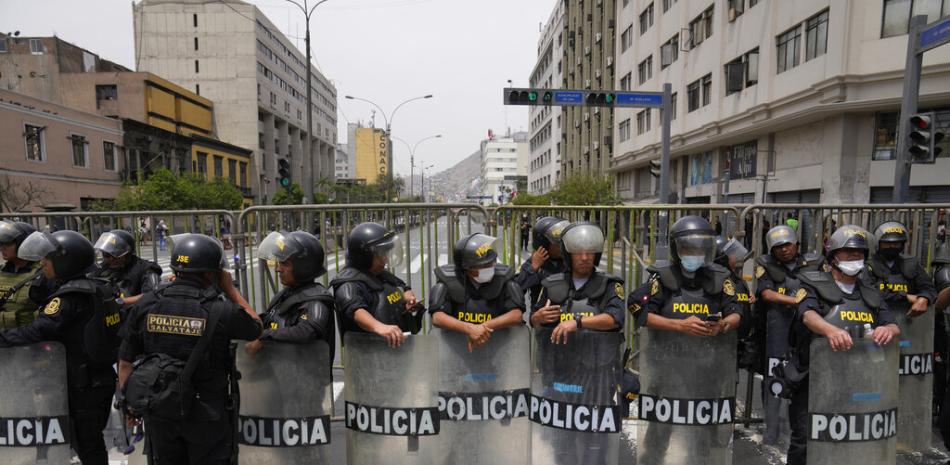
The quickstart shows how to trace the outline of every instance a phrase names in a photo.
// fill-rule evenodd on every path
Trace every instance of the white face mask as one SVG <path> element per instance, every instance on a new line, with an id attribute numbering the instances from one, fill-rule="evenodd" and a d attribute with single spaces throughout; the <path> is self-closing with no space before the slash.
<path id="1" fill-rule="evenodd" d="M 473 278 L 476 283 L 483 284 L 490 282 L 494 276 L 494 266 L 478 269 L 478 273 L 476 277 Z"/>
<path id="2" fill-rule="evenodd" d="M 864 268 L 864 260 L 855 260 L 851 261 L 839 261 L 837 265 L 838 269 L 843 273 L 848 276 L 855 276 L 861 272 Z"/>

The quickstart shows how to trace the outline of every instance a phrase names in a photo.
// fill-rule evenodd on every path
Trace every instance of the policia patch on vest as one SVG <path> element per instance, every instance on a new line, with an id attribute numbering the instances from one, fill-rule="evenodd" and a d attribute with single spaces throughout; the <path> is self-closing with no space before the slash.
<path id="1" fill-rule="evenodd" d="M 61 302 L 60 298 L 56 297 L 49 302 L 45 307 L 43 311 L 44 315 L 52 316 L 59 312 Z"/>
<path id="2" fill-rule="evenodd" d="M 764 267 L 762 266 L 757 266 L 756 269 L 755 274 L 756 278 L 760 278 L 764 275 L 766 271 Z"/>
<path id="3" fill-rule="evenodd" d="M 795 296 L 795 302 L 797 303 L 801 303 L 807 296 L 807 291 L 803 288 L 799 288 L 796 293 Z"/>
<path id="4" fill-rule="evenodd" d="M 203 333 L 206 323 L 206 319 L 170 315 L 150 314 L 147 319 L 147 332 L 200 337 Z"/>
<path id="5" fill-rule="evenodd" d="M 731 296 L 735 296 L 736 292 L 733 284 L 731 280 L 730 279 L 726 279 L 723 283 L 723 291 L 726 295 Z"/>
<path id="6" fill-rule="evenodd" d="M 624 292 L 623 285 L 619 283 L 616 283 L 614 289 L 616 294 L 618 298 L 623 299 L 624 299 Z"/>
<path id="7" fill-rule="evenodd" d="M 651 295 L 655 295 L 659 292 L 660 288 L 659 278 L 655 278 L 652 280 L 651 289 Z"/>

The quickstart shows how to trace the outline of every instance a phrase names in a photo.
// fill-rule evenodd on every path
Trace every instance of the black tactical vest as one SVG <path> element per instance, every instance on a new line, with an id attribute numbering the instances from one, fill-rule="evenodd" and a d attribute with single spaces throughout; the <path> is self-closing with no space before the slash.
<path id="1" fill-rule="evenodd" d="M 573 289 L 572 279 L 568 273 L 560 273 L 550 276 L 542 281 L 548 299 L 554 304 L 560 305 L 561 316 L 560 321 L 575 320 L 578 316 L 589 317 L 603 313 L 608 298 L 607 291 L 613 292 L 613 287 L 618 284 L 622 285 L 622 281 L 618 278 L 601 272 L 595 271 L 581 290 Z M 558 326 L 559 321 L 545 326 L 552 327 Z"/>
<path id="2" fill-rule="evenodd" d="M 461 321 L 476 324 L 484 323 L 511 310 L 510 308 L 502 308 L 505 288 L 514 276 L 514 270 L 505 265 L 495 264 L 494 276 L 491 281 L 476 288 L 472 285 L 466 283 L 467 277 L 458 277 L 454 265 L 443 265 L 435 270 L 435 275 L 439 283 L 444 284 L 448 290 L 446 302 L 446 313 Z"/>
<path id="3" fill-rule="evenodd" d="M 912 294 L 918 290 L 910 288 L 917 274 L 917 259 L 901 255 L 896 262 L 899 269 L 896 273 L 878 256 L 871 257 L 867 262 L 868 277 L 874 280 L 874 284 L 884 293 L 904 294 L 887 299 L 892 311 L 899 312 L 907 312 L 911 305 L 903 295 Z"/>
<path id="4" fill-rule="evenodd" d="M 403 296 L 404 289 L 396 284 L 395 277 L 388 279 L 386 270 L 377 277 L 351 267 L 347 267 L 333 282 L 333 287 L 349 282 L 359 282 L 369 290 L 375 300 L 373 308 L 367 308 L 379 322 L 388 325 L 397 325 L 405 331 L 412 331 L 415 325 L 412 316 L 405 311 Z M 349 329 L 360 330 L 355 324 L 352 328 L 343 327 L 342 329 Z"/>
<path id="5" fill-rule="evenodd" d="M 830 273 L 809 271 L 801 274 L 803 281 L 813 287 L 818 294 L 820 304 L 825 312 L 824 320 L 839 328 L 847 330 L 851 328 L 863 328 L 865 324 L 870 324 L 872 328 L 878 326 L 878 311 L 882 302 L 881 296 L 879 292 L 860 279 L 856 282 L 854 292 L 850 294 L 845 293 L 838 287 Z"/>
<path id="6" fill-rule="evenodd" d="M 668 263 L 651 267 L 648 270 L 656 274 L 659 285 L 663 287 L 666 300 L 660 310 L 660 315 L 666 318 L 675 319 L 684 319 L 694 316 L 703 318 L 707 315 L 721 312 L 720 303 L 725 281 L 731 274 L 728 270 L 718 265 L 708 265 L 701 271 L 696 272 L 698 281 L 694 286 L 686 287 L 683 283 L 687 281 L 675 265 Z"/>

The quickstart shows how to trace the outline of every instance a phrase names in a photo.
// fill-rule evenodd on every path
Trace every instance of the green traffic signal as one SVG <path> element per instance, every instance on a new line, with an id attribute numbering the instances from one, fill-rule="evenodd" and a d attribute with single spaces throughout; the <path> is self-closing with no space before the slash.
<path id="1" fill-rule="evenodd" d="M 527 93 L 527 100 L 530 102 L 536 102 L 538 96 L 537 92 L 533 91 L 531 91 Z"/>
<path id="2" fill-rule="evenodd" d="M 609 104 L 613 104 L 615 100 L 615 95 L 613 94 L 607 93 L 609 94 L 605 94 L 605 103 Z"/>
<path id="3" fill-rule="evenodd" d="M 549 103 L 553 100 L 553 96 L 552 92 L 545 92 L 543 95 L 542 99 L 544 103 Z"/>

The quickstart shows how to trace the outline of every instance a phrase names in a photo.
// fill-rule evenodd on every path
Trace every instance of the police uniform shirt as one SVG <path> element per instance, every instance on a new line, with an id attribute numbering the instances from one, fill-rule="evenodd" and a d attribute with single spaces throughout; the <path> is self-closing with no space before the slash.
<path id="1" fill-rule="evenodd" d="M 570 278 L 567 272 L 553 275 L 545 279 L 544 284 L 550 284 L 555 280 L 564 279 L 568 288 L 568 297 L 563 299 L 553 296 L 546 286 L 543 286 L 538 300 L 532 305 L 532 313 L 544 307 L 550 298 L 552 305 L 561 305 L 561 322 L 576 318 L 578 313 L 584 317 L 594 316 L 598 314 L 608 314 L 612 316 L 616 325 L 615 330 L 619 331 L 624 327 L 625 319 L 625 313 L 624 294 L 622 282 L 599 271 L 595 270 L 590 278 L 579 289 L 575 289 L 574 280 Z M 586 308 L 580 308 L 578 302 L 587 300 Z M 559 322 L 543 326 L 550 327 L 556 327 Z"/>
<path id="2" fill-rule="evenodd" d="M 936 291 L 932 281 L 925 271 L 918 260 L 901 255 L 898 259 L 890 263 L 885 262 L 882 257 L 876 256 L 869 260 L 867 264 L 867 272 L 862 275 L 878 286 L 887 302 L 896 309 L 902 307 L 910 308 L 910 304 L 906 299 L 906 295 L 910 294 L 926 298 L 929 304 L 933 304 L 936 299 Z M 888 282 L 887 277 L 894 276 L 900 281 L 908 279 L 905 273 L 910 274 L 909 282 Z M 904 270 L 905 260 L 909 260 L 913 265 L 911 269 Z"/>
<path id="3" fill-rule="evenodd" d="M 487 300 L 482 297 L 481 290 L 493 284 L 494 280 L 503 279 L 496 274 L 492 282 L 479 285 L 466 276 L 462 281 L 465 291 L 466 302 L 453 302 L 447 285 L 439 280 L 432 289 L 429 310 L 430 315 L 441 312 L 465 322 L 478 324 L 503 315 L 514 309 L 525 311 L 524 301 L 522 288 L 511 279 L 504 285 L 495 298 Z"/>
<path id="4" fill-rule="evenodd" d="M 293 289 L 285 288 L 273 300 L 264 314 L 260 315 L 264 329 L 261 339 L 288 342 L 306 342 L 323 339 L 332 342 L 334 327 L 332 308 L 325 302 L 318 299 L 307 300 L 282 313 L 278 313 L 283 303 L 301 289 L 298 287 Z M 325 292 L 327 299 L 333 298 L 320 284 L 312 284 Z"/>
<path id="5" fill-rule="evenodd" d="M 331 283 L 333 289 L 335 308 L 339 318 L 340 332 L 341 338 L 347 331 L 366 332 L 355 321 L 355 312 L 362 308 L 370 313 L 378 320 L 386 324 L 396 324 L 404 331 L 415 332 L 417 325 L 414 321 L 424 315 L 421 311 L 416 316 L 406 314 L 402 303 L 404 293 L 411 290 L 403 280 L 386 270 L 381 271 L 378 275 L 372 275 L 368 272 L 361 272 L 347 266 L 337 276 Z M 398 315 L 377 315 L 382 305 L 378 294 L 359 278 L 360 274 L 376 282 L 383 288 L 387 287 L 394 289 L 390 295 L 384 298 L 392 300 L 387 303 L 391 310 L 398 306 Z"/>
<path id="6" fill-rule="evenodd" d="M 777 266 L 784 268 L 786 275 L 786 282 L 776 283 L 771 276 L 761 264 L 757 263 L 755 269 L 757 284 L 757 297 L 762 298 L 763 291 L 770 290 L 783 295 L 793 295 L 797 289 L 786 289 L 785 286 L 789 278 L 795 279 L 799 273 L 808 263 L 802 255 L 798 254 L 791 263 L 791 268 L 787 264 L 778 262 L 778 260 L 773 258 Z"/>
<path id="7" fill-rule="evenodd" d="M 549 258 L 535 271 L 532 266 L 532 261 L 529 257 L 521 266 L 519 273 L 515 276 L 514 281 L 523 289 L 529 291 L 530 304 L 535 305 L 542 290 L 541 283 L 543 279 L 555 274 L 564 272 L 565 268 L 563 260 Z"/>
<path id="8" fill-rule="evenodd" d="M 98 264 L 92 275 L 96 277 L 107 279 L 117 286 L 124 297 L 129 297 L 147 293 L 153 290 L 160 284 L 162 271 L 160 266 L 152 262 L 133 255 L 131 260 L 122 269 L 113 269 Z"/>
<path id="9" fill-rule="evenodd" d="M 646 311 L 672 319 L 686 319 L 692 316 L 702 318 L 711 313 L 721 313 L 723 319 L 738 312 L 742 317 L 742 307 L 738 299 L 738 288 L 730 272 L 728 277 L 724 279 L 722 289 L 717 295 L 708 295 L 702 286 L 687 286 L 687 279 L 681 279 L 680 299 L 684 302 L 674 302 L 671 314 L 664 311 L 669 299 L 677 298 L 672 291 L 664 286 L 659 276 L 655 274 L 650 278 L 650 296 L 646 303 Z M 697 280 L 702 278 L 700 273 L 708 273 L 707 268 L 697 271 Z M 696 297 L 686 297 L 686 293 L 693 293 Z M 708 304 L 714 304 L 714 308 Z"/>

